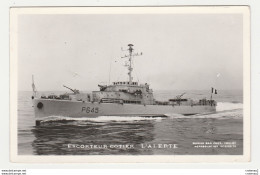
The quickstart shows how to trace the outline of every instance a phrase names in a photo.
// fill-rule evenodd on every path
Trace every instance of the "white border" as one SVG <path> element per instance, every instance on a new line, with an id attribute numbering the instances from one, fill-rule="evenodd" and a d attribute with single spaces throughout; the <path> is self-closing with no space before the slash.
<path id="1" fill-rule="evenodd" d="M 45 7 L 39 8 L 12 8 L 10 11 L 10 87 L 10 134 L 11 138 L 10 146 L 11 154 L 10 154 L 12 162 L 20 162 L 37 163 L 35 162 L 48 163 L 52 162 L 55 163 L 73 163 L 80 162 L 103 163 L 119 163 L 134 162 L 153 163 L 186 162 L 245 162 L 250 160 L 250 22 L 249 20 L 250 16 L 249 7 L 245 6 L 207 6 L 195 7 L 190 6 L 188 7 L 57 7 L 53 7 L 49 8 Z M 243 62 L 244 92 L 244 129 L 243 137 L 244 139 L 244 155 L 233 155 L 227 156 L 222 155 L 210 156 L 212 155 L 202 156 L 195 155 L 193 156 L 181 155 L 157 156 L 159 155 L 139 156 L 109 156 L 107 155 L 97 156 L 24 156 L 18 155 L 17 146 L 17 69 L 17 16 L 23 14 L 164 14 L 170 14 L 190 13 L 203 14 L 230 14 L 239 13 L 243 14 Z"/>

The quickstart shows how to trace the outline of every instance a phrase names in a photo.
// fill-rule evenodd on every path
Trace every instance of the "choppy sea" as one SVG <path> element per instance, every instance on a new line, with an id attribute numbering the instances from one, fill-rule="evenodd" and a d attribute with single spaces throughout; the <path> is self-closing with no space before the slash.
<path id="1" fill-rule="evenodd" d="M 177 114 L 168 114 L 166 118 L 160 117 L 156 118 L 144 117 L 102 116 L 93 119 L 85 118 L 71 118 L 59 116 L 52 118 L 40 126 L 35 126 L 34 113 L 31 98 L 32 92 L 20 91 L 18 99 L 18 154 L 21 155 L 239 155 L 243 154 L 243 95 L 242 90 L 234 90 L 230 91 L 224 90 L 220 91 L 213 97 L 217 102 L 217 112 L 212 114 L 203 114 L 192 116 L 184 116 Z M 166 100 L 179 94 L 185 91 L 158 91 L 154 93 L 155 99 Z M 208 91 L 186 91 L 185 97 L 194 99 L 209 98 L 210 95 Z M 45 95 L 50 94 L 55 92 L 44 92 Z"/>

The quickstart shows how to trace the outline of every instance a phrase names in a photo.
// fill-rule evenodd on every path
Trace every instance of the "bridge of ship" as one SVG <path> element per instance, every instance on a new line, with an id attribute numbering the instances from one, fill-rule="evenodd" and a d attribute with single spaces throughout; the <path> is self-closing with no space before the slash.
<path id="1" fill-rule="evenodd" d="M 153 90 L 149 89 L 149 85 L 147 83 L 143 84 L 140 84 L 139 86 L 138 82 L 121 81 L 119 82 L 113 82 L 112 85 L 105 86 L 107 87 L 102 91 L 120 91 L 128 93 L 133 93 L 137 91 L 137 90 L 142 91 L 142 94 L 151 93 L 153 92 L 151 91 Z"/>
<path id="2" fill-rule="evenodd" d="M 113 82 L 112 85 L 107 86 L 106 85 L 104 90 L 97 91 L 93 91 L 93 97 L 94 101 L 98 101 L 110 103 L 108 102 L 120 102 L 124 103 L 143 104 L 153 104 L 154 102 L 152 90 L 150 89 L 148 84 L 142 84 L 140 85 L 136 82 L 122 81 L 118 81 L 120 82 Z"/>

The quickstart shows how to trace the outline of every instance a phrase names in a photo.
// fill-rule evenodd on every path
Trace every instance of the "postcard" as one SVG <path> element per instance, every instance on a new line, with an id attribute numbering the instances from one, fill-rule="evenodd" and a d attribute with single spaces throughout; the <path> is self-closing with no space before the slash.
<path id="1" fill-rule="evenodd" d="M 202 6 L 172 7 L 167 7 L 10 7 L 10 151 L 11 162 L 41 163 L 100 162 L 100 163 L 151 162 L 250 162 L 250 9 L 246 6 Z"/>

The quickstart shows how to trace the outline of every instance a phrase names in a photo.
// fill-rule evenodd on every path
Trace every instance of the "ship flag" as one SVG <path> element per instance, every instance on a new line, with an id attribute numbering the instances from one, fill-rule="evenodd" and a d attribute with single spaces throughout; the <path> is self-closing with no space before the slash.
<path id="1" fill-rule="evenodd" d="M 211 94 L 217 94 L 217 89 L 216 89 L 212 87 L 211 90 Z"/>
<path id="2" fill-rule="evenodd" d="M 32 74 L 32 87 L 33 93 L 32 100 L 36 95 L 37 90 L 35 85 L 34 82 L 34 76 Z"/>
<path id="3" fill-rule="evenodd" d="M 33 92 L 36 92 L 36 88 L 34 82 L 34 76 L 32 74 L 32 86 Z"/>
<path id="4" fill-rule="evenodd" d="M 37 91 L 35 89 L 35 84 L 33 82 L 32 86 L 33 92 Z"/>

